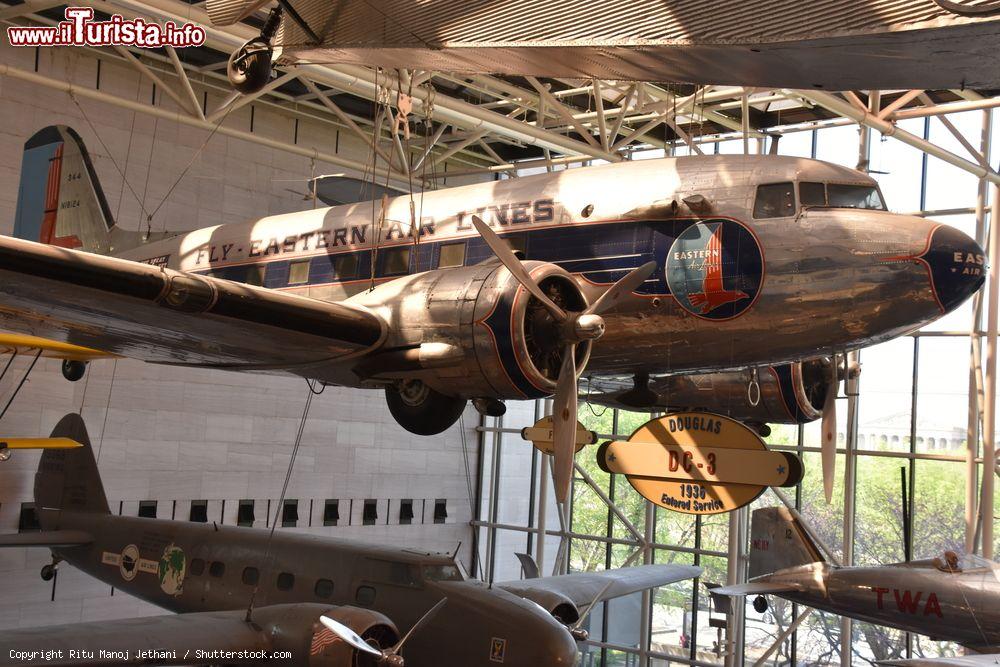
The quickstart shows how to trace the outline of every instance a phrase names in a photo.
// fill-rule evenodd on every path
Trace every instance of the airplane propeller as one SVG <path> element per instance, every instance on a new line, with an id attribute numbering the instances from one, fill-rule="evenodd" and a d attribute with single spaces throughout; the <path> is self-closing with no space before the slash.
<path id="1" fill-rule="evenodd" d="M 402 647 L 416 631 L 434 617 L 447 602 L 447 598 L 443 598 L 426 612 L 395 645 L 387 649 L 377 649 L 367 642 L 349 627 L 337 621 L 326 616 L 321 616 L 319 620 L 323 625 L 356 650 L 369 654 L 377 658 L 379 664 L 384 664 L 390 667 L 401 667 L 405 664 L 401 654 Z"/>
<path id="2" fill-rule="evenodd" d="M 839 391 L 841 379 L 841 367 L 845 360 L 840 354 L 833 354 L 831 358 L 825 399 L 822 414 L 822 429 L 821 455 L 824 490 L 827 503 L 832 502 L 836 462 L 837 430 L 837 420 L 836 401 Z M 851 378 L 853 369 L 845 368 L 844 379 Z"/>
<path id="3" fill-rule="evenodd" d="M 576 435 L 578 392 L 577 381 L 584 368 L 576 368 L 576 347 L 580 343 L 599 339 L 605 333 L 605 323 L 601 314 L 616 306 L 621 297 L 636 290 L 656 269 L 656 262 L 649 262 L 635 269 L 619 280 L 582 312 L 568 313 L 550 299 L 505 242 L 477 216 L 471 216 L 474 226 L 495 255 L 519 283 L 547 309 L 559 325 L 559 343 L 563 349 L 562 360 L 554 395 L 553 418 L 554 456 L 553 475 L 557 502 L 566 502 L 571 484 Z"/>

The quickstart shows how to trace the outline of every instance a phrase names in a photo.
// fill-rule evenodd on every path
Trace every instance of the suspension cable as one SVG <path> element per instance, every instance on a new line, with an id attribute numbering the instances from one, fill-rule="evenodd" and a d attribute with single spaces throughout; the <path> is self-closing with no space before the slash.
<path id="1" fill-rule="evenodd" d="M 298 453 L 313 397 L 315 393 L 307 380 L 308 391 L 303 411 L 280 495 L 267 539 L 264 560 L 265 565 L 254 586 L 249 602 L 245 619 L 248 622 L 252 621 L 252 614 L 261 579 L 268 575 L 272 564 L 271 560 L 272 543 L 279 516 L 283 511 L 283 505 L 290 479 Z"/>

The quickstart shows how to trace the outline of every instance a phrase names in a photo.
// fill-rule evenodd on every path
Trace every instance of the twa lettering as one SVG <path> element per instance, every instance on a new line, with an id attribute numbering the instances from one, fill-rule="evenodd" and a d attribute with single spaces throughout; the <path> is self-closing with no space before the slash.
<path id="1" fill-rule="evenodd" d="M 166 46 L 179 48 L 204 45 L 206 34 L 204 28 L 192 23 L 186 23 L 179 26 L 171 20 L 162 25 L 148 22 L 141 18 L 129 20 L 120 15 L 112 15 L 108 21 L 93 21 L 94 9 L 89 7 L 67 7 L 64 12 L 66 19 L 51 27 L 38 27 L 12 26 L 7 28 L 8 40 L 12 46 L 118 46 L 148 48 L 160 48 Z"/>
<path id="2" fill-rule="evenodd" d="M 920 604 L 923 594 L 922 590 L 914 593 L 908 590 L 891 589 L 894 599 L 896 608 L 899 612 L 903 612 L 914 615 L 921 611 Z M 932 614 L 943 619 L 943 614 L 936 593 L 932 592 L 927 597 L 922 609 L 922 615 L 927 616 Z M 877 609 L 885 609 L 884 595 L 890 592 L 890 588 L 873 587 L 869 589 L 877 595 Z"/>

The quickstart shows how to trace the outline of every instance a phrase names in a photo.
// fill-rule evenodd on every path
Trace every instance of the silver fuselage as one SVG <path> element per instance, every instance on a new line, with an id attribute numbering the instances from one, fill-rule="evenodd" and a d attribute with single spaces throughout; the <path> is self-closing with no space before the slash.
<path id="1" fill-rule="evenodd" d="M 470 222 L 475 213 L 518 246 L 526 248 L 528 259 L 555 263 L 572 274 L 591 301 L 626 271 L 652 259 L 660 266 L 635 300 L 606 315 L 607 333 L 594 346 L 587 374 L 701 372 L 796 360 L 877 343 L 923 326 L 953 308 L 981 285 L 986 268 L 982 249 L 967 236 L 932 221 L 878 210 L 798 207 L 785 216 L 754 219 L 753 207 L 758 184 L 801 181 L 872 185 L 875 181 L 857 171 L 813 160 L 772 156 L 702 156 L 615 164 L 440 190 L 412 197 L 420 230 L 411 232 L 410 197 L 390 199 L 383 219 L 380 206 L 369 202 L 268 217 L 249 223 L 211 227 L 141 246 L 120 255 L 181 270 L 241 280 L 251 266 L 265 267 L 264 285 L 323 300 L 348 300 L 377 310 L 380 302 L 428 299 L 412 276 L 386 275 L 392 254 L 410 248 L 402 270 L 411 274 L 438 268 L 444 246 L 465 242 L 465 267 L 491 258 Z M 721 269 L 727 285 L 750 284 L 731 311 L 702 316 L 680 302 L 664 274 L 691 269 L 689 292 L 697 292 L 706 276 L 695 251 L 687 261 L 675 248 L 680 233 L 696 224 L 725 226 L 749 239 Z M 416 345 L 433 339 L 435 329 L 409 315 L 400 327 L 391 326 L 385 347 Z M 317 264 L 349 257 L 355 271 L 347 277 L 317 270 Z M 310 261 L 306 282 L 287 284 L 295 262 Z M 357 377 L 344 368 L 323 374 L 327 380 L 358 385 Z M 445 278 L 434 280 L 439 289 L 454 289 Z M 707 205 L 688 204 L 698 194 Z"/>
<path id="2" fill-rule="evenodd" d="M 753 582 L 786 583 L 800 585 L 800 590 L 777 593 L 780 597 L 815 608 L 860 620 L 925 635 L 938 640 L 952 641 L 981 650 L 1000 647 L 1000 572 L 994 566 L 956 572 L 939 569 L 932 561 L 917 561 L 877 567 L 835 567 L 822 563 L 799 566 L 754 579 Z"/>

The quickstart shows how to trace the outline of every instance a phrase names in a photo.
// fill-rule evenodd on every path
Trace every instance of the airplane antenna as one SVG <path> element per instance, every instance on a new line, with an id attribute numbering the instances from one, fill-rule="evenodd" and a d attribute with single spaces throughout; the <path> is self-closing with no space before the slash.
<path id="1" fill-rule="evenodd" d="M 610 579 L 607 583 L 597 594 L 585 611 L 579 618 L 575 624 L 568 629 L 575 640 L 580 641 L 586 641 L 589 637 L 589 632 L 582 629 L 583 623 L 601 600 L 605 594 L 615 581 L 614 579 Z"/>
<path id="2" fill-rule="evenodd" d="M 274 533 L 278 522 L 278 518 L 282 512 L 285 497 L 296 458 L 298 453 L 313 397 L 315 393 L 309 385 L 307 397 L 286 473 L 278 503 L 267 540 L 264 558 L 265 565 L 262 569 L 262 576 L 258 577 L 250 597 L 245 618 L 246 623 L 252 622 L 252 614 L 261 579 L 267 576 L 270 565 L 271 551 Z"/>

